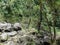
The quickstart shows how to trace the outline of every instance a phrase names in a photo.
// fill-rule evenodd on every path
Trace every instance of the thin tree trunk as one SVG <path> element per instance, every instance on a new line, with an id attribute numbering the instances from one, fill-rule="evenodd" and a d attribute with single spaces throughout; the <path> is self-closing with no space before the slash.
<path id="1" fill-rule="evenodd" d="M 38 32 L 39 32 L 41 28 L 42 16 L 42 9 L 43 11 L 42 7 L 43 9 L 42 4 L 42 0 L 40 0 L 40 13 L 38 21 Z"/>
<path id="2" fill-rule="evenodd" d="M 54 37 L 53 37 L 54 42 L 56 42 L 56 29 L 55 29 L 55 24 L 56 24 L 56 14 L 55 14 L 56 12 L 54 11 L 54 13 L 53 13 L 53 22 L 52 22 L 52 25 L 53 25 L 53 30 L 54 30 Z M 54 9 L 55 10 L 55 9 Z"/>

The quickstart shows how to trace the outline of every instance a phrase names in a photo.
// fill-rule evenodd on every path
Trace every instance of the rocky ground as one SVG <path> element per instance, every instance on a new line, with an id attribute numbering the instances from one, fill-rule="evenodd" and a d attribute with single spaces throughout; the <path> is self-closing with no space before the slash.
<path id="1" fill-rule="evenodd" d="M 22 29 L 20 23 L 11 24 L 9 23 L 0 23 L 0 45 L 50 45 L 49 40 L 50 42 L 50 37 L 48 36 L 50 36 L 49 32 L 45 30 L 41 30 L 40 34 L 37 32 L 38 31 L 33 28 L 29 30 L 27 28 L 26 30 Z"/>

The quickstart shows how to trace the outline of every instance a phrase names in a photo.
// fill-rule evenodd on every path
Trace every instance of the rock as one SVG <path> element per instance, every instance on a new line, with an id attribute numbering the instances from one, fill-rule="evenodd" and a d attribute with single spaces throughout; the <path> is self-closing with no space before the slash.
<path id="1" fill-rule="evenodd" d="M 0 23 L 0 29 L 5 29 L 7 27 L 7 23 Z"/>
<path id="2" fill-rule="evenodd" d="M 1 33 L 4 29 L 5 32 L 8 32 L 12 30 L 12 24 L 8 23 L 0 23 L 0 31 Z"/>
<path id="3" fill-rule="evenodd" d="M 15 42 L 16 42 L 20 39 L 19 38 L 18 36 L 20 35 L 16 35 L 16 36 L 11 37 L 10 41 L 11 40 Z"/>
<path id="4" fill-rule="evenodd" d="M 11 37 L 16 35 L 18 33 L 15 31 L 11 31 L 13 32 L 6 33 L 10 36 L 11 36 Z"/>
<path id="5" fill-rule="evenodd" d="M 12 41 L 8 41 L 5 45 L 16 45 L 16 43 Z"/>
<path id="6" fill-rule="evenodd" d="M 21 30 L 21 24 L 19 23 L 15 23 L 13 26 L 14 30 L 16 31 Z"/>
<path id="7" fill-rule="evenodd" d="M 7 24 L 7 28 L 6 26 L 5 32 L 11 32 L 12 30 L 12 24 L 8 23 Z"/>
<path id="8" fill-rule="evenodd" d="M 1 36 L 1 42 L 4 42 L 8 40 L 8 36 L 7 33 L 2 33 Z"/>

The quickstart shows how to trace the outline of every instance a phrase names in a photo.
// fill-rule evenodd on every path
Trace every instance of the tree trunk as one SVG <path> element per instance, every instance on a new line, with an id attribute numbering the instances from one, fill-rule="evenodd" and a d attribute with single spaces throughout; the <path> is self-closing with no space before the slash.
<path id="1" fill-rule="evenodd" d="M 38 23 L 37 28 L 38 26 L 38 32 L 39 32 L 41 28 L 42 16 L 42 9 L 43 11 L 42 7 L 43 9 L 42 5 L 42 1 L 40 0 L 40 13 L 38 21 Z"/>

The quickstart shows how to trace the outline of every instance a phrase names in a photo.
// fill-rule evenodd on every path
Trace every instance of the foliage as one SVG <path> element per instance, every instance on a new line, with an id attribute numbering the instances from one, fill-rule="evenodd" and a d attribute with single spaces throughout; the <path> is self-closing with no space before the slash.
<path id="1" fill-rule="evenodd" d="M 41 14 L 40 13 L 40 5 L 38 4 L 40 4 L 39 0 L 0 0 L 0 16 L 1 14 L 0 18 L 1 17 L 0 21 L 5 21 L 13 23 L 16 22 L 21 22 L 23 24 L 21 25 L 26 24 L 28 28 L 28 25 L 30 25 L 30 27 L 34 27 L 36 28 L 37 26 L 37 24 L 39 20 Z M 47 24 L 46 23 L 45 14 L 46 12 L 47 16 L 50 26 L 52 26 L 51 23 L 51 22 L 53 19 L 51 18 L 53 18 L 51 13 L 53 13 L 50 8 L 50 4 L 46 3 L 49 2 L 49 1 L 42 0 L 43 5 L 42 9 L 43 7 L 43 12 L 42 10 L 43 14 L 43 18 L 42 23 L 45 23 L 42 25 L 46 26 Z M 55 7 L 57 11 L 55 12 L 57 12 L 56 21 L 56 25 L 54 26 L 59 27 L 60 27 L 59 25 L 60 23 L 60 12 L 59 14 L 60 10 L 60 7 L 59 9 L 60 5 L 60 0 L 57 0 L 55 6 Z M 29 22 L 30 18 L 31 20 L 29 24 Z M 35 25 L 36 26 L 34 26 L 34 25 Z M 24 27 L 25 27 L 25 26 L 24 25 Z"/>

